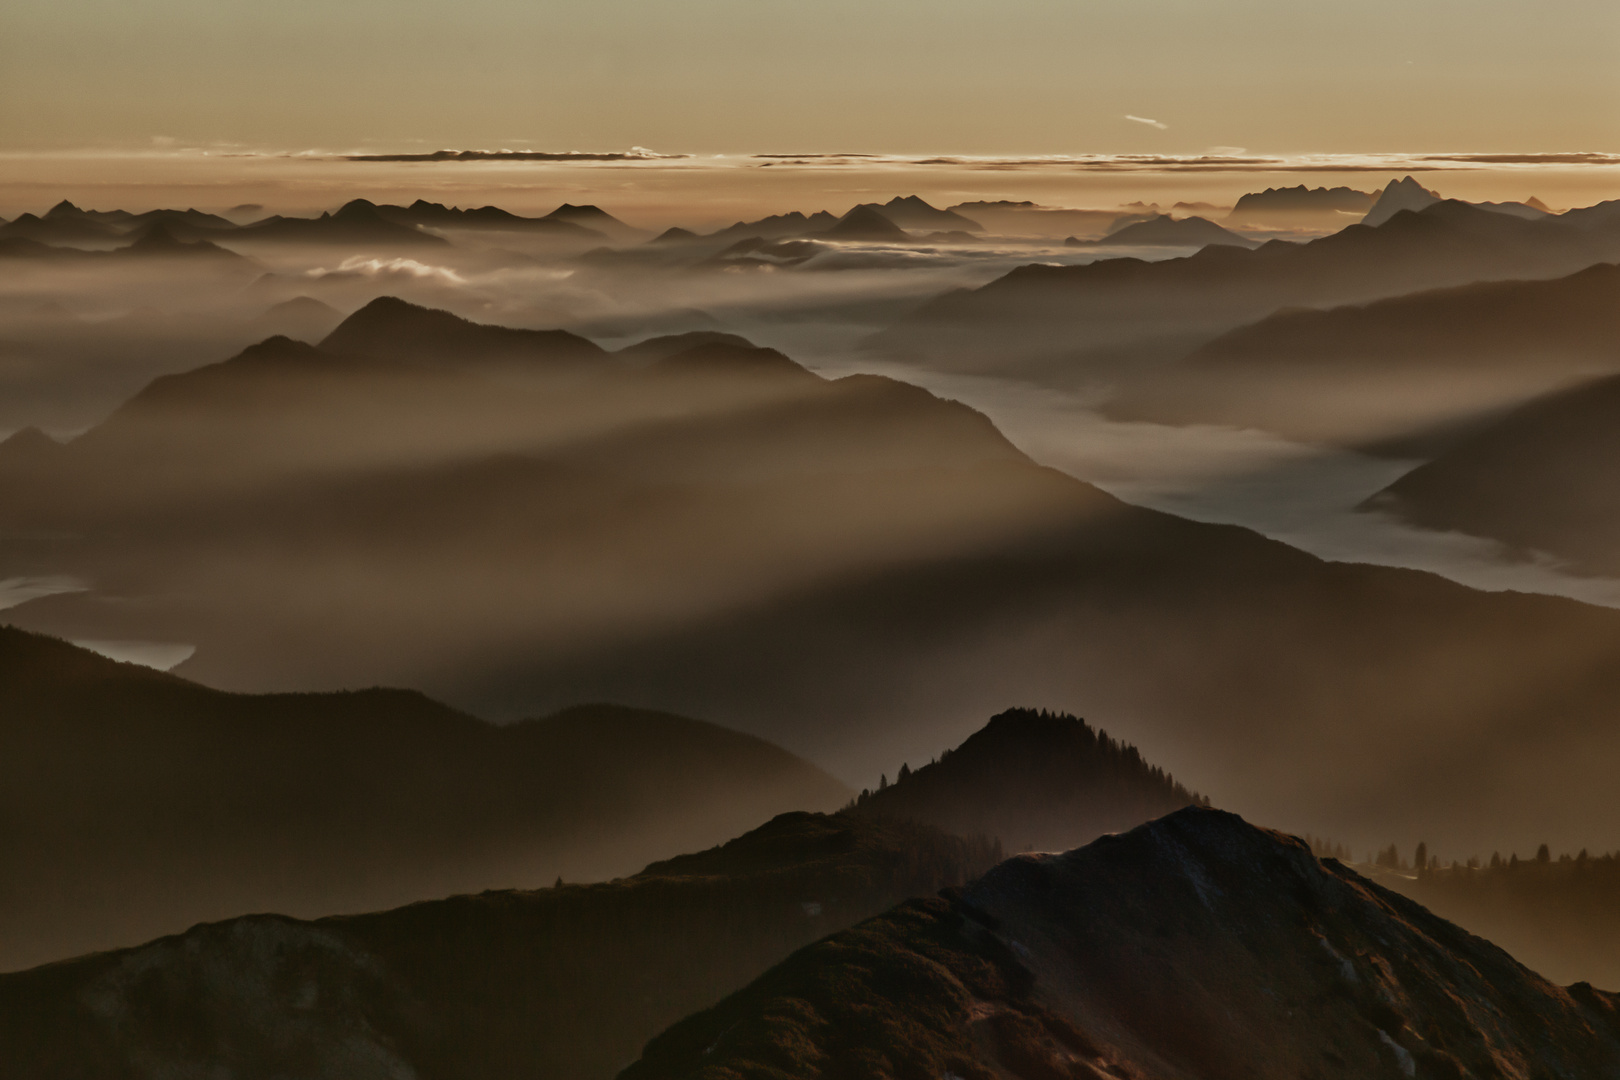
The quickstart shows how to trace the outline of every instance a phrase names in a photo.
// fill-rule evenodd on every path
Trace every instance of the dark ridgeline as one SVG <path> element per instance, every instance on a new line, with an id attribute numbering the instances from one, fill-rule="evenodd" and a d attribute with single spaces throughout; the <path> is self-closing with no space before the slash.
<path id="1" fill-rule="evenodd" d="M 1474 427 L 1437 458 L 1419 466 L 1367 500 L 1364 508 L 1392 513 L 1423 527 L 1467 533 L 1498 540 L 1523 554 L 1543 552 L 1571 565 L 1580 572 L 1606 576 L 1620 575 L 1620 488 L 1614 481 L 1620 469 L 1620 376 L 1612 375 L 1538 398 Z M 1620 369 L 1620 335 L 1611 331 L 1600 344 L 1611 369 Z M 1609 323 L 1620 310 L 1620 284 L 1610 284 Z M 1620 267 L 1601 267 L 1610 282 L 1620 282 Z"/>
<path id="2" fill-rule="evenodd" d="M 883 210 L 870 204 L 861 204 L 851 209 L 834 225 L 819 234 L 826 239 L 869 242 L 903 242 L 909 239 L 909 234 L 886 215 Z"/>
<path id="3" fill-rule="evenodd" d="M 205 920 L 265 910 L 310 916 L 369 910 L 451 893 L 622 874 L 663 853 L 715 842 L 784 809 L 837 807 L 849 791 L 820 770 L 760 739 L 670 714 L 602 705 L 576 707 L 545 718 L 497 727 L 405 690 L 273 695 L 228 694 L 145 668 L 117 663 L 63 642 L 0 627 L 0 956 L 4 969 L 143 940 Z"/>
<path id="4" fill-rule="evenodd" d="M 914 771 L 904 765 L 895 782 L 861 794 L 847 810 L 855 815 L 919 821 L 959 835 L 984 834 L 995 838 L 1009 851 L 1037 850 L 1060 851 L 1083 845 L 1103 834 L 1126 829 L 1203 800 L 1141 757 L 1138 750 L 1069 715 L 1014 708 L 998 715 L 958 747 Z"/>
<path id="5" fill-rule="evenodd" d="M 1377 193 L 1363 192 L 1346 187 L 1326 188 L 1310 188 L 1303 184 L 1287 188 L 1268 188 L 1261 192 L 1246 193 L 1237 200 L 1227 220 L 1232 223 L 1255 226 L 1277 225 L 1285 227 L 1296 224 L 1307 225 L 1321 223 L 1347 224 L 1358 220 L 1370 210 L 1377 198 Z"/>
<path id="6" fill-rule="evenodd" d="M 1620 999 L 1583 983 L 1561 990 L 1513 961 L 1506 953 L 1330 861 L 1321 862 L 1298 840 L 1248 825 L 1232 814 L 1191 808 L 1067 854 L 1015 857 L 972 885 L 939 899 L 912 902 L 800 951 L 734 995 L 660 1034 L 621 1079 L 883 1076 L 975 1080 L 1134 1077 L 1156 1080 L 1266 1080 L 1529 1076 L 1592 1080 L 1620 1075 Z"/>
<path id="7" fill-rule="evenodd" d="M 609 883 L 454 897 L 381 913 L 308 922 L 261 914 L 204 926 L 139 947 L 0 976 L 0 1074 L 33 1080 L 121 1080 L 132 1075 L 314 1076 L 369 1080 L 416 1076 L 438 1080 L 605 1080 L 637 1056 L 648 1037 L 730 992 L 803 945 L 911 897 L 967 883 L 1001 858 L 995 846 L 944 835 L 928 827 L 841 815 L 787 813 L 723 846 L 648 866 L 641 874 Z"/>

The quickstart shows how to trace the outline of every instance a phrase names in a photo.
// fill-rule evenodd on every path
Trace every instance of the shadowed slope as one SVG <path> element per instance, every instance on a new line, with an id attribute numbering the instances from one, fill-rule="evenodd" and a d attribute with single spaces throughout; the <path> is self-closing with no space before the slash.
<path id="1" fill-rule="evenodd" d="M 136 1075 L 297 1075 L 369 1080 L 411 1075 L 447 1080 L 603 1080 L 634 1059 L 646 1040 L 670 1023 L 736 989 L 794 949 L 906 898 L 965 883 L 999 859 L 999 851 L 919 826 L 792 812 L 718 848 L 650 865 L 640 874 L 613 883 L 456 897 L 386 912 L 306 923 L 278 916 L 248 916 L 129 949 L 0 977 L 0 1072 L 40 1080 L 117 1080 Z"/>
<path id="2" fill-rule="evenodd" d="M 1013 858 L 952 899 L 913 902 L 801 951 L 745 989 L 657 1037 L 623 1080 L 687 1077 L 959 1076 L 966 1080 L 1129 1077 L 1146 1080 L 1270 1080 L 1529 1075 L 1583 1080 L 1620 1074 L 1620 1014 L 1615 997 L 1581 984 L 1567 991 L 1545 982 L 1496 948 L 1332 863 L 1319 863 L 1304 844 L 1214 810 L 1189 809 L 1070 853 Z"/>
<path id="3" fill-rule="evenodd" d="M 1613 481 L 1620 466 L 1620 378 L 1611 376 L 1533 401 L 1501 417 L 1462 440 L 1438 458 L 1411 471 L 1367 501 L 1367 508 L 1393 512 L 1413 523 L 1431 528 L 1460 531 L 1499 540 L 1522 551 L 1537 550 L 1568 561 L 1584 572 L 1620 576 L 1620 492 Z"/>
<path id="4" fill-rule="evenodd" d="M 662 851 L 711 841 L 781 809 L 836 806 L 846 790 L 819 770 L 756 738 L 668 714 L 592 705 L 505 727 L 492 726 L 406 690 L 254 696 L 221 693 L 170 675 L 111 661 L 59 641 L 0 627 L 0 820 L 4 821 L 1 967 L 13 967 L 90 949 L 139 940 L 207 918 L 266 908 L 307 915 L 374 908 L 455 891 L 621 873 Z"/>
<path id="5" fill-rule="evenodd" d="M 1179 361 L 1130 384 L 1105 408 L 1111 416 L 1165 423 L 1216 423 L 1273 430 L 1293 438 L 1355 444 L 1465 422 L 1580 378 L 1620 370 L 1620 265 L 1600 264 L 1554 280 L 1485 282 L 1327 310 L 1286 310 L 1222 335 Z"/>

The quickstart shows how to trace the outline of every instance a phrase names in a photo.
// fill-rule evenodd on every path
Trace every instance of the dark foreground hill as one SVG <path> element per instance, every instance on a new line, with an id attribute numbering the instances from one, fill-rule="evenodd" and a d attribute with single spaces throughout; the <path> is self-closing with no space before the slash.
<path id="1" fill-rule="evenodd" d="M 478 715 L 509 720 L 603 699 L 697 716 L 761 735 L 851 777 L 927 759 L 1014 700 L 1095 716 L 1211 797 L 1257 817 L 1367 845 L 1423 820 L 1431 842 L 1465 850 L 1493 842 L 1598 847 L 1620 824 L 1620 797 L 1606 764 L 1620 746 L 1620 613 L 1550 597 L 1477 592 L 1423 573 L 1325 562 L 1242 529 L 1193 522 L 1135 507 L 1028 459 L 973 409 L 880 376 L 821 379 L 777 352 L 708 337 L 613 355 L 570 335 L 479 327 L 448 315 L 381 300 L 355 314 L 320 347 L 271 340 L 225 362 L 159 381 L 58 453 L 21 453 L 0 472 L 0 577 L 76 577 L 90 591 L 42 597 L 0 613 L 0 621 L 67 638 L 196 645 L 179 673 L 221 688 L 255 691 L 407 684 Z"/>
<path id="2" fill-rule="evenodd" d="M 1106 408 L 1112 416 L 1163 423 L 1210 423 L 1259 428 L 1310 441 L 1362 444 L 1463 424 L 1574 381 L 1620 370 L 1620 265 L 1599 264 L 1557 279 L 1493 281 L 1422 292 L 1363 305 L 1282 311 L 1219 336 L 1182 359 L 1130 383 Z"/>
<path id="3" fill-rule="evenodd" d="M 250 696 L 224 693 L 166 674 L 109 660 L 59 641 L 0 627 L 0 968 L 14 968 L 98 948 L 133 943 L 204 920 L 266 909 L 307 916 L 370 910 L 461 891 L 548 883 L 558 875 L 592 880 L 626 872 L 665 852 L 713 843 L 783 809 L 836 807 L 848 791 L 821 771 L 759 739 L 669 714 L 590 705 L 501 728 L 407 691 L 375 689 L 349 693 Z"/>
<path id="4" fill-rule="evenodd" d="M 1330 861 L 1320 863 L 1303 843 L 1208 809 L 1190 809 L 1064 855 L 1018 856 L 949 898 L 912 902 L 800 951 L 743 990 L 659 1035 L 622 1080 L 960 1076 L 964 1080 L 1132 1077 L 1136 1080 L 1274 1080 L 1535 1076 L 1579 1080 L 1620 1076 L 1620 999 L 1584 984 L 1561 990 L 1513 961 L 1506 953 Z"/>
<path id="5" fill-rule="evenodd" d="M 895 782 L 875 791 L 863 791 L 852 810 L 857 815 L 920 821 L 960 835 L 988 834 L 1009 850 L 1065 850 L 1085 844 L 1105 833 L 1126 829 L 1200 800 L 1198 796 L 1143 759 L 1136 747 L 1118 742 L 1073 716 L 1016 708 L 999 714 L 962 744 L 914 771 L 904 765 Z"/>
<path id="6" fill-rule="evenodd" d="M 1493 538 L 1519 550 L 1549 553 L 1587 573 L 1620 575 L 1620 491 L 1613 482 L 1620 465 L 1620 377 L 1610 376 L 1532 401 L 1459 440 L 1442 455 L 1408 473 L 1367 501 L 1367 508 L 1396 513 L 1414 524 Z"/>
<path id="7" fill-rule="evenodd" d="M 33 1080 L 124 1080 L 128 1077 L 209 1076 L 465 1080 L 604 1080 L 636 1057 L 646 1040 L 671 1023 L 740 987 L 797 948 L 905 899 L 966 883 L 1000 858 L 996 849 L 920 826 L 792 812 L 718 848 L 652 865 L 636 876 L 608 883 L 456 897 L 381 913 L 309 922 L 262 914 L 204 926 L 142 946 L 0 977 L 0 1074 Z"/>

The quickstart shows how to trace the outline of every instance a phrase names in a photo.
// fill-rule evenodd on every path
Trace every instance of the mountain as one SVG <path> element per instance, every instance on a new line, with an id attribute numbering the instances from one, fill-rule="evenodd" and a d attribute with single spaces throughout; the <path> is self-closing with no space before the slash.
<path id="1" fill-rule="evenodd" d="M 802 950 L 740 991 L 656 1037 L 621 1080 L 691 1077 L 842 1076 L 856 1063 L 867 1075 L 964 1078 L 1139 1077 L 1148 1080 L 1507 1076 L 1596 1077 L 1620 1074 L 1620 999 L 1581 983 L 1562 990 L 1514 962 L 1506 953 L 1332 862 L 1318 862 L 1303 843 L 1211 809 L 1189 809 L 1067 854 L 1017 856 L 967 888 L 935 900 L 914 901 Z"/>
<path id="2" fill-rule="evenodd" d="M 1370 227 L 1382 225 L 1402 211 L 1422 211 L 1443 200 L 1438 193 L 1424 188 L 1409 175 L 1386 186 L 1360 223 Z"/>
<path id="3" fill-rule="evenodd" d="M 285 243 L 296 242 L 325 245 L 443 246 L 447 241 L 412 225 L 389 220 L 375 204 L 363 199 L 354 199 L 335 212 L 325 212 L 313 219 L 275 215 L 238 228 L 223 238 L 230 242 L 268 242 Z"/>
<path id="4" fill-rule="evenodd" d="M 797 211 L 785 214 L 774 215 L 751 222 L 740 222 L 709 235 L 706 239 L 717 241 L 728 241 L 747 238 L 758 238 L 768 240 L 800 238 L 819 234 L 838 223 L 839 218 L 825 211 L 819 211 L 809 216 Z"/>
<path id="5" fill-rule="evenodd" d="M 1211 244 L 1221 244 L 1242 247 L 1258 247 L 1258 242 L 1238 235 L 1202 217 L 1194 216 L 1177 220 L 1167 215 L 1157 215 L 1148 219 L 1127 225 L 1094 242 L 1100 245 L 1123 246 L 1180 246 L 1201 247 Z"/>
<path id="6" fill-rule="evenodd" d="M 110 224 L 80 214 L 47 214 L 44 218 L 27 212 L 0 227 L 0 240 L 21 239 L 50 245 L 101 244 L 118 239 L 126 231 Z"/>
<path id="7" fill-rule="evenodd" d="M 647 232 L 629 225 L 594 205 L 576 205 L 564 203 L 541 220 L 573 225 L 599 233 L 616 242 L 642 241 L 647 239 Z"/>
<path id="8" fill-rule="evenodd" d="M 485 723 L 412 692 L 380 689 L 325 694 L 237 695 L 105 658 L 61 641 L 0 627 L 0 819 L 4 821 L 1 967 L 7 969 L 130 942 L 245 911 L 275 910 L 305 916 L 378 908 L 485 887 L 536 886 L 562 874 L 574 879 L 612 877 L 665 852 L 714 842 L 780 810 L 836 806 L 847 790 L 816 768 L 760 739 L 670 714 L 596 704 L 502 727 Z"/>
<path id="9" fill-rule="evenodd" d="M 1288 309 L 1219 336 L 1178 361 L 1127 384 L 1105 408 L 1111 416 L 1163 423 L 1210 423 L 1272 430 L 1294 439 L 1355 445 L 1430 433 L 1447 439 L 1524 400 L 1620 368 L 1620 265 L 1600 264 L 1554 280 L 1484 282 L 1326 310 Z"/>
<path id="10" fill-rule="evenodd" d="M 1368 500 L 1365 507 L 1395 514 L 1415 525 L 1493 538 L 1523 552 L 1540 551 L 1570 564 L 1580 572 L 1609 576 L 1620 575 L 1620 504 L 1611 479 L 1620 463 L 1620 376 L 1610 376 L 1536 399 L 1511 411 L 1456 442 L 1441 456 L 1411 471 Z M 1620 356 L 1610 356 L 1620 367 Z"/>
<path id="11" fill-rule="evenodd" d="M 249 329 L 259 337 L 285 336 L 303 341 L 319 340 L 329 334 L 344 318 L 343 314 L 326 303 L 308 296 L 298 296 L 271 306 L 250 322 Z"/>
<path id="12" fill-rule="evenodd" d="M 1213 244 L 1188 257 L 1148 261 L 1118 258 L 1067 266 L 1038 264 L 1020 267 L 978 289 L 947 292 L 868 341 L 868 346 L 888 355 L 918 357 L 960 370 L 1008 373 L 1064 384 L 1113 381 L 1159 362 L 1176 360 L 1220 334 L 1288 307 L 1360 304 L 1416 291 L 1494 279 L 1557 278 L 1599 262 L 1620 260 L 1620 216 L 1559 217 L 1529 221 L 1446 200 L 1420 212 L 1404 211 L 1377 228 L 1355 225 L 1307 243 L 1273 240 L 1252 250 Z"/>
<path id="13" fill-rule="evenodd" d="M 859 815 L 923 822 L 959 835 L 989 834 L 1008 850 L 1066 850 L 1200 801 L 1199 797 L 1144 760 L 1135 747 L 1120 743 L 1075 717 L 1025 709 L 1003 711 L 958 747 L 914 771 L 903 764 L 895 782 L 861 794 L 851 811 Z"/>
<path id="14" fill-rule="evenodd" d="M 1114 211 L 1046 207 L 1030 201 L 998 200 L 980 200 L 953 205 L 947 209 L 981 223 L 992 233 L 1009 236 L 1063 239 L 1067 235 L 1078 235 L 1088 238 L 1100 237 L 1119 215 Z"/>
<path id="15" fill-rule="evenodd" d="M 975 221 L 953 210 L 941 210 L 915 195 L 903 197 L 896 196 L 884 204 L 869 203 L 861 205 L 876 211 L 903 230 L 920 232 L 941 231 L 982 232 L 985 228 Z"/>
<path id="16" fill-rule="evenodd" d="M 417 307 L 393 297 L 379 297 L 348 317 L 321 341 L 321 349 L 331 353 L 393 361 L 408 360 L 425 364 L 501 363 L 563 365 L 591 364 L 605 357 L 603 350 L 587 339 L 563 330 L 526 330 L 473 323 L 448 312 Z"/>
<path id="17" fill-rule="evenodd" d="M 112 1080 L 132 1075 L 342 1076 L 347 1080 L 408 1076 L 464 1080 L 607 1080 L 663 1028 L 741 986 L 803 945 L 908 898 L 964 884 L 1001 858 L 992 846 L 949 837 L 925 826 L 789 812 L 723 846 L 661 862 L 611 883 L 465 895 L 378 913 L 305 922 L 274 915 L 254 915 L 195 927 L 175 937 L 0 977 L 0 1072 L 34 1080 Z"/>
<path id="18" fill-rule="evenodd" d="M 0 577 L 68 577 L 92 586 L 7 608 L 3 622 L 69 639 L 196 645 L 177 673 L 222 689 L 254 692 L 404 684 L 479 716 L 513 720 L 602 699 L 708 719 L 760 735 L 863 785 L 959 741 L 1010 700 L 1091 717 L 1211 798 L 1258 817 L 1362 845 L 1403 838 L 1417 820 L 1433 844 L 1552 843 L 1599 848 L 1620 817 L 1607 755 L 1620 751 L 1620 613 L 1553 597 L 1479 592 L 1418 572 L 1326 562 L 1252 533 L 1144 510 L 1028 459 L 974 409 L 881 376 L 822 379 L 778 352 L 708 340 L 642 357 L 595 352 L 578 338 L 480 326 L 394 302 L 362 310 L 320 346 L 270 340 L 227 361 L 157 381 L 55 455 L 0 487 L 0 535 L 30 539 L 0 548 Z"/>
<path id="19" fill-rule="evenodd" d="M 1246 193 L 1238 199 L 1227 219 L 1229 223 L 1240 226 L 1264 228 L 1319 227 L 1324 225 L 1336 228 L 1361 219 L 1374 205 L 1378 194 L 1359 191 L 1346 187 L 1312 188 L 1302 185 L 1284 188 L 1268 188 L 1261 192 Z"/>
<path id="20" fill-rule="evenodd" d="M 377 214 L 387 220 L 410 226 L 425 226 L 437 228 L 520 231 L 543 234 L 569 240 L 601 242 L 607 238 L 605 233 L 554 215 L 542 218 L 521 217 L 493 205 L 464 209 L 418 199 L 408 207 L 385 205 L 375 207 Z"/>
<path id="21" fill-rule="evenodd" d="M 866 242 L 903 242 L 909 238 L 908 234 L 886 216 L 884 212 L 869 204 L 855 206 L 834 225 L 817 235 L 822 238 L 832 240 Z"/>

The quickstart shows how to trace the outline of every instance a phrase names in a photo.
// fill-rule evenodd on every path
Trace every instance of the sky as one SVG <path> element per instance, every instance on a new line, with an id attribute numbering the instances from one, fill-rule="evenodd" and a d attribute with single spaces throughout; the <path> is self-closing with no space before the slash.
<path id="1" fill-rule="evenodd" d="M 1620 151 L 1620 4 L 1607 0 L 1374 0 L 1352 5 L 1299 0 L 505 0 L 8 0 L 0 9 L 0 147 L 10 152 L 216 146 L 290 151 L 517 147 L 551 150 L 618 150 L 638 146 L 679 153 L 834 152 L 961 154 L 1201 153 L 1224 147 L 1264 153 Z"/>

